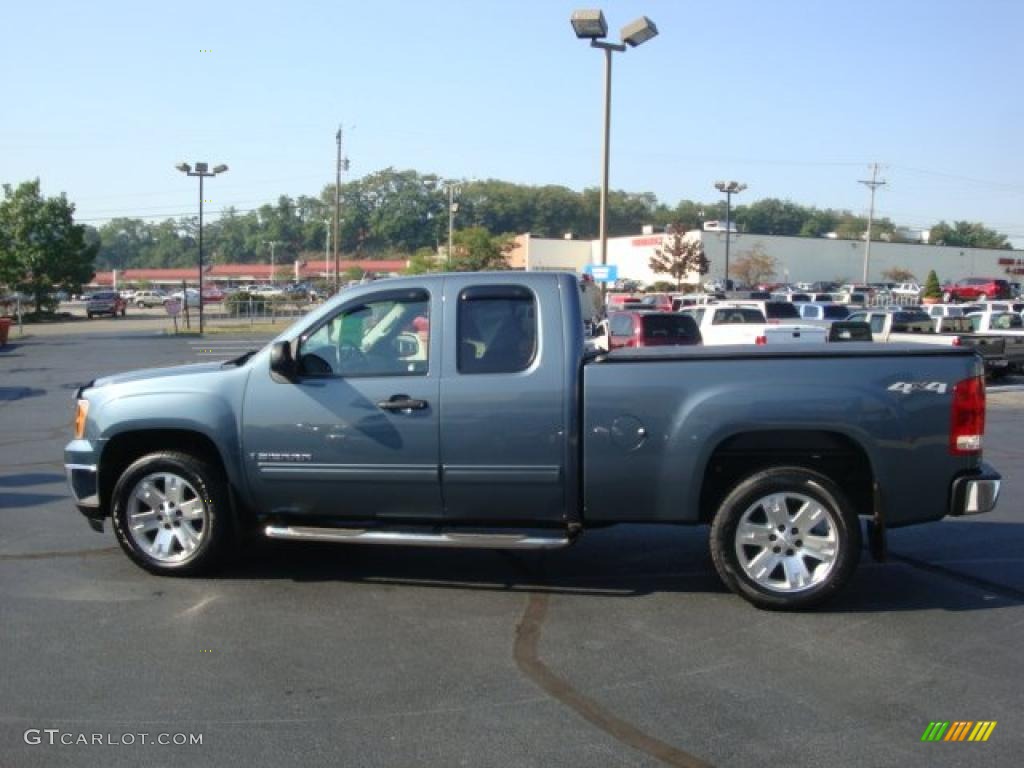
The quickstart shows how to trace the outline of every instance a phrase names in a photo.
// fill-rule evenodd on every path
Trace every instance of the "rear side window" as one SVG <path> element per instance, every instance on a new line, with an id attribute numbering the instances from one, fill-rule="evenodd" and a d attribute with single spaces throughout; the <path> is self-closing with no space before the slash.
<path id="1" fill-rule="evenodd" d="M 796 319 L 800 318 L 799 312 L 793 304 L 788 302 L 766 302 L 765 307 L 765 314 L 768 319 Z"/>
<path id="2" fill-rule="evenodd" d="M 642 317 L 641 321 L 645 339 L 651 340 L 658 339 L 669 339 L 677 341 L 685 341 L 696 340 L 700 335 L 696 322 L 692 317 L 685 315 L 650 315 Z"/>
<path id="3" fill-rule="evenodd" d="M 849 314 L 849 310 L 845 307 L 841 306 L 827 306 L 823 308 L 825 319 L 839 320 L 847 318 Z"/>
<path id="4" fill-rule="evenodd" d="M 459 372 L 465 374 L 498 373 L 513 373 L 526 370 L 532 363 L 537 354 L 538 338 L 536 300 L 532 292 L 521 286 L 479 286 L 463 290 L 459 295 L 457 339 L 457 367 Z"/>

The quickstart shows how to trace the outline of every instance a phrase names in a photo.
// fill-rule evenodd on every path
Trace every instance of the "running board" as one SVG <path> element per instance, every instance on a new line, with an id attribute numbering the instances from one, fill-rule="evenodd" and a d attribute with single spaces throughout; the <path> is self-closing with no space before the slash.
<path id="1" fill-rule="evenodd" d="M 466 548 L 519 549 L 533 550 L 565 548 L 574 542 L 564 531 L 536 531 L 528 533 L 438 531 L 433 533 L 389 530 L 330 528 L 295 526 L 267 525 L 263 531 L 268 538 L 294 540 L 360 544 L 375 544 L 403 546 Z"/>

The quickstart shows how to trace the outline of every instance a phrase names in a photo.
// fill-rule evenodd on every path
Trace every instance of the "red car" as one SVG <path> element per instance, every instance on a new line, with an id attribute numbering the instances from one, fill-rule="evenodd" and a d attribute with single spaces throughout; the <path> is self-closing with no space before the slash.
<path id="1" fill-rule="evenodd" d="M 1006 280 L 991 278 L 968 277 L 942 287 L 943 302 L 968 301 L 983 301 L 991 299 L 1007 299 L 1011 298 L 1010 284 Z"/>
<path id="2" fill-rule="evenodd" d="M 698 345 L 702 343 L 702 338 L 696 322 L 691 316 L 670 312 L 630 311 L 610 312 L 607 322 L 608 326 L 608 349 L 679 345 Z"/>

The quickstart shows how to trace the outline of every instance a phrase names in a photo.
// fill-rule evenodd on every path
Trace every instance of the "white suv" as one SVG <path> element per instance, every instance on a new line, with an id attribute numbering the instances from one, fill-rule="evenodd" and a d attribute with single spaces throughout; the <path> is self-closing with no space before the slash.
<path id="1" fill-rule="evenodd" d="M 167 297 L 162 291 L 152 290 L 140 290 L 135 293 L 131 300 L 138 308 L 145 308 L 163 305 Z"/>

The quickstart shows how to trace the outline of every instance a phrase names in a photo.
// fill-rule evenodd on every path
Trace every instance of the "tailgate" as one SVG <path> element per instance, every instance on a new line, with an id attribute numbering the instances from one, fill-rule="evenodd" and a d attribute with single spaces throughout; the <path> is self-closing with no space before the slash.
<path id="1" fill-rule="evenodd" d="M 827 335 L 825 328 L 808 325 L 769 325 L 765 326 L 764 334 L 767 344 L 788 344 L 811 343 L 822 343 L 826 341 Z"/>

